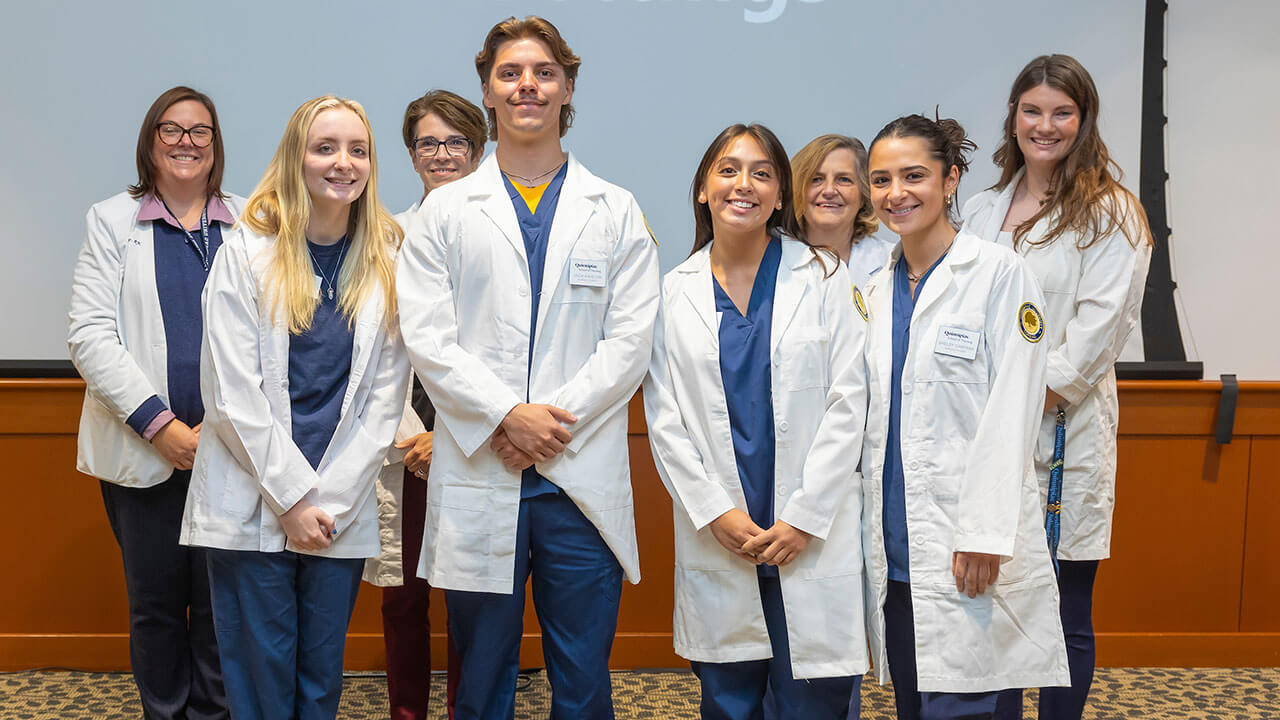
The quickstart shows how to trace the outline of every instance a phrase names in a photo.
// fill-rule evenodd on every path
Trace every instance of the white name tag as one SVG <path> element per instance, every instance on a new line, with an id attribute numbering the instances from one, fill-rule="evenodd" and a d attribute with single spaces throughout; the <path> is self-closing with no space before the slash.
<path id="1" fill-rule="evenodd" d="M 607 272 L 607 261 L 602 259 L 590 259 L 570 258 L 569 278 L 571 285 L 595 287 L 605 287 Z"/>
<path id="2" fill-rule="evenodd" d="M 318 275 L 313 275 L 314 282 L 315 286 L 315 296 L 320 298 L 321 294 L 321 290 L 323 279 Z"/>
<path id="3" fill-rule="evenodd" d="M 943 354 L 966 359 L 975 360 L 981 338 L 981 331 L 973 330 L 951 326 L 941 326 L 935 345 L 935 353 Z"/>

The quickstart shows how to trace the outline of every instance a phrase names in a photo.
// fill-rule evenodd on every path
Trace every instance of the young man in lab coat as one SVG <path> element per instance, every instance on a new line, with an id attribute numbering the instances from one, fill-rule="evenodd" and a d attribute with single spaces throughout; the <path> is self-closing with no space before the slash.
<path id="1" fill-rule="evenodd" d="M 627 453 L 627 405 L 646 371 L 658 303 L 659 281 L 656 248 L 631 194 L 594 176 L 560 147 L 573 116 L 571 101 L 580 61 L 550 22 L 531 17 L 505 20 L 492 28 L 476 60 L 495 149 L 474 174 L 431 193 L 409 222 L 397 273 L 401 327 L 415 370 L 436 405 L 437 419 L 419 575 L 446 591 L 450 625 L 462 661 L 456 720 L 513 718 L 526 581 L 531 577 L 552 694 L 552 718 L 613 718 L 608 660 L 616 625 L 622 577 L 638 583 L 639 571 Z"/>

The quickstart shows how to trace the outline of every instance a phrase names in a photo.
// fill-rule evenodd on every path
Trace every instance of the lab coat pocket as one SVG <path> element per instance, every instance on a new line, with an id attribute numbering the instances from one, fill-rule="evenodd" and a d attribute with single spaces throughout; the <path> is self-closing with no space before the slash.
<path id="1" fill-rule="evenodd" d="M 207 477 L 214 488 L 209 492 L 210 497 L 220 497 L 221 501 L 217 506 L 217 510 L 230 516 L 235 519 L 247 519 L 257 510 L 260 500 L 260 492 L 257 480 L 235 463 L 229 463 L 224 469 L 210 468 L 210 459 L 212 453 L 197 453 L 196 462 L 202 466 L 195 471 Z M 221 489 L 215 489 L 218 483 L 222 484 Z"/>
<path id="2" fill-rule="evenodd" d="M 941 316 L 930 332 L 933 337 L 926 336 L 929 350 L 927 363 L 923 379 L 934 382 L 982 384 L 988 381 L 985 341 L 983 334 L 983 316 L 976 314 L 954 314 Z"/>
<path id="3" fill-rule="evenodd" d="M 794 328 L 788 331 L 781 340 L 775 361 L 778 365 L 773 377 L 778 378 L 787 390 L 800 390 L 814 388 L 825 388 L 829 386 L 829 334 L 825 328 L 815 326 Z"/>
<path id="4" fill-rule="evenodd" d="M 474 485 L 453 485 L 460 480 L 452 476 L 440 487 L 438 495 L 429 501 L 429 520 L 436 524 L 437 565 L 444 566 L 445 572 L 474 577 L 485 577 L 491 537 L 497 531 L 488 511 L 488 489 Z"/>

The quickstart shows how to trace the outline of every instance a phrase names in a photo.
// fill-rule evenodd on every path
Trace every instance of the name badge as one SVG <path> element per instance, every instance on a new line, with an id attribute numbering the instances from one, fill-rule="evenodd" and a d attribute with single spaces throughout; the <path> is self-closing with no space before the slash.
<path id="1" fill-rule="evenodd" d="M 981 331 L 951 326 L 941 326 L 935 345 L 934 352 L 964 359 L 975 359 L 981 339 Z"/>
<path id="2" fill-rule="evenodd" d="M 607 261 L 602 259 L 590 259 L 570 258 L 569 279 L 571 285 L 595 287 L 605 287 L 607 271 Z"/>
<path id="3" fill-rule="evenodd" d="M 313 277 L 315 288 L 315 297 L 321 297 L 321 290 L 323 279 L 318 275 L 313 275 Z"/>

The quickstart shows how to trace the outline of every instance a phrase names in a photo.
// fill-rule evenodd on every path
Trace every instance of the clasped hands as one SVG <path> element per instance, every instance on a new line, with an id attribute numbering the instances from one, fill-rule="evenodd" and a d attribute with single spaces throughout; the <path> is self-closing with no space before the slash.
<path id="1" fill-rule="evenodd" d="M 711 522 L 709 526 L 714 537 L 728 551 L 755 565 L 765 564 L 779 566 L 790 564 L 808 545 L 813 536 L 782 521 L 778 521 L 767 530 L 760 527 L 742 510 L 735 508 L 724 513 Z"/>
<path id="2" fill-rule="evenodd" d="M 508 470 L 519 472 L 537 463 L 549 460 L 562 451 L 572 439 L 572 434 L 563 425 L 577 423 L 578 417 L 568 411 L 551 405 L 520 403 L 510 410 L 493 434 L 490 446 Z"/>

